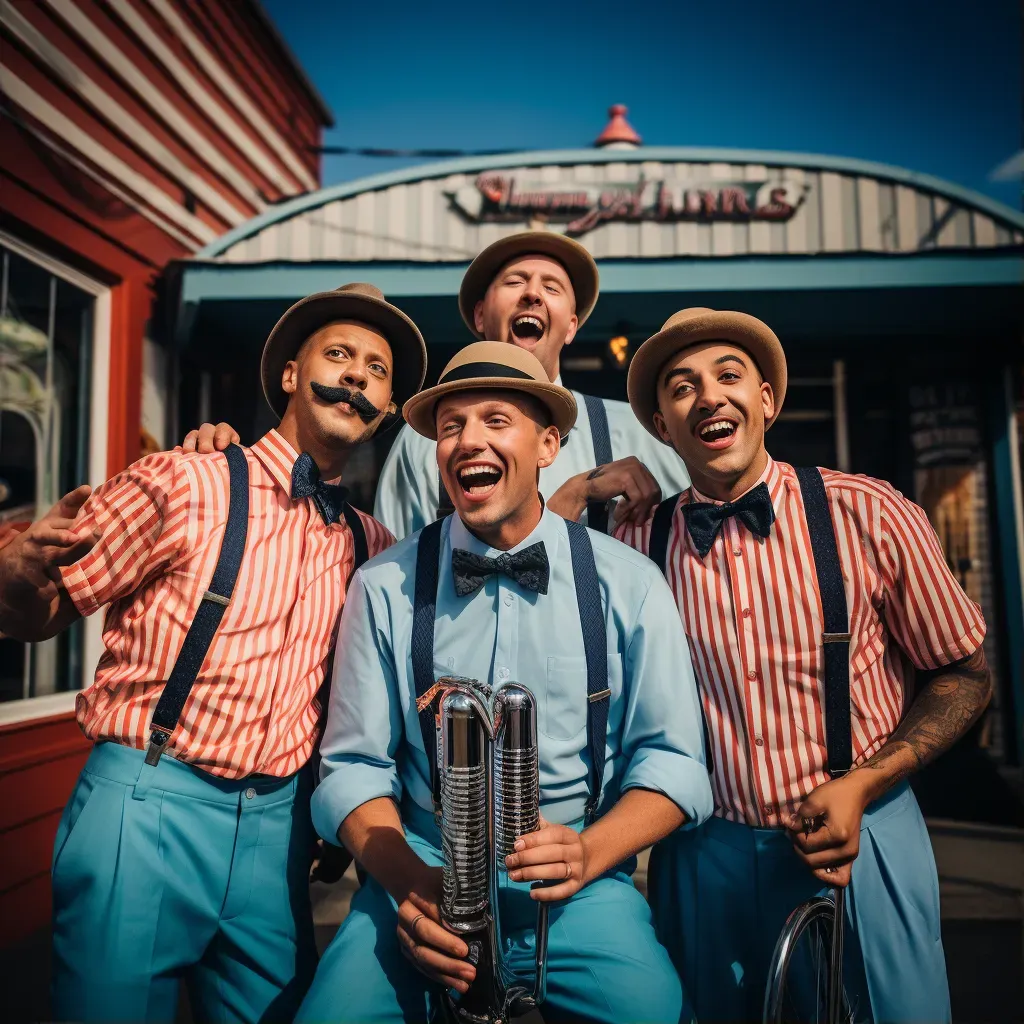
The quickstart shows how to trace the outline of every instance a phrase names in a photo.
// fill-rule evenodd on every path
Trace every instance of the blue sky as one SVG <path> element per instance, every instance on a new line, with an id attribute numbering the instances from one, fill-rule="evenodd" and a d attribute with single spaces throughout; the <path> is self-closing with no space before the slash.
<path id="1" fill-rule="evenodd" d="M 265 7 L 336 115 L 337 127 L 325 133 L 325 144 L 398 148 L 533 149 L 589 146 L 603 127 L 610 103 L 627 103 L 630 120 L 647 144 L 713 146 L 817 152 L 875 160 L 937 175 L 1021 208 L 1020 183 L 991 181 L 990 171 L 1022 147 L 1021 9 L 1017 0 L 865 0 L 688 2 L 544 3 L 531 5 L 407 2 L 353 4 L 336 0 L 262 0 Z M 325 185 L 391 169 L 417 161 L 336 156 L 324 159 Z"/>

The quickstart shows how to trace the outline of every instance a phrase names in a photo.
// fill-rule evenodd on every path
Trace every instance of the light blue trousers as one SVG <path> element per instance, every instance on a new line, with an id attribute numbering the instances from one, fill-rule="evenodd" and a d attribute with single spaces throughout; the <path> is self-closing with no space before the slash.
<path id="1" fill-rule="evenodd" d="M 672 1024 L 693 1018 L 666 950 L 656 940 L 648 906 L 626 872 L 620 870 L 593 882 L 570 900 L 553 906 L 549 920 L 547 999 L 542 1009 L 546 1022 L 590 1020 L 615 1024 Z M 302 1024 L 326 1023 L 375 1024 L 424 1021 L 440 992 L 403 956 L 398 945 L 396 905 L 377 883 L 368 878 L 353 898 L 350 913 L 321 960 L 314 982 L 296 1018 Z M 527 885 L 510 884 L 503 894 L 503 922 L 513 933 L 512 963 L 517 973 L 526 973 L 533 965 L 536 903 L 529 898 Z M 419 856 L 431 866 L 443 864 L 437 831 L 428 816 L 416 818 L 417 835 L 406 823 L 408 841 Z"/>
<path id="2" fill-rule="evenodd" d="M 801 902 L 825 890 L 797 857 L 784 831 L 755 828 L 714 818 L 698 829 L 674 834 L 653 850 L 649 875 L 650 899 L 659 936 L 669 949 L 701 1022 L 761 1021 L 768 969 L 776 942 L 789 913 Z M 931 845 L 916 799 L 905 783 L 871 806 L 863 819 L 859 853 L 848 890 L 844 978 L 857 1021 L 936 1023 L 950 1020 L 948 988 L 940 931 L 938 879 Z"/>
<path id="3" fill-rule="evenodd" d="M 59 825 L 53 859 L 53 1017 L 61 1021 L 174 1021 L 181 979 L 187 981 L 197 1021 L 290 1021 L 310 982 L 317 961 L 307 886 L 313 834 L 309 814 L 310 788 L 306 771 L 287 779 L 221 780 L 166 756 L 154 767 L 145 765 L 143 752 L 106 742 L 93 749 Z"/>

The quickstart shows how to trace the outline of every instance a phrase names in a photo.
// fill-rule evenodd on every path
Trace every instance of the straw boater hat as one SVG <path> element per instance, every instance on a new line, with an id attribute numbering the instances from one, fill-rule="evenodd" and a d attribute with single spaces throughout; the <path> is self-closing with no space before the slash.
<path id="1" fill-rule="evenodd" d="M 393 400 L 398 408 L 421 387 L 426 373 L 427 352 L 422 335 L 411 319 L 399 309 L 386 301 L 382 292 L 372 284 L 351 283 L 332 291 L 316 293 L 299 300 L 286 311 L 271 331 L 264 348 L 261 365 L 261 376 L 266 399 L 278 417 L 283 417 L 290 396 L 282 389 L 282 376 L 286 363 L 294 359 L 303 343 L 320 328 L 339 320 L 354 320 L 380 331 L 388 341 L 392 351 L 393 377 Z"/>
<path id="2" fill-rule="evenodd" d="M 627 393 L 633 412 L 647 430 L 660 439 L 652 419 L 657 408 L 657 392 L 658 377 L 667 362 L 682 350 L 702 342 L 715 341 L 731 342 L 746 350 L 755 361 L 764 379 L 771 385 L 775 401 L 774 415 L 765 424 L 766 430 L 778 416 L 785 398 L 787 386 L 787 364 L 781 344 L 773 331 L 759 319 L 741 312 L 719 311 L 701 307 L 680 310 L 667 320 L 660 331 L 644 342 L 636 352 L 630 364 L 627 380 Z"/>
<path id="3" fill-rule="evenodd" d="M 581 327 L 593 310 L 599 294 L 599 273 L 594 259 L 581 244 L 563 235 L 545 231 L 528 231 L 514 234 L 498 240 L 481 251 L 473 261 L 464 276 L 459 293 L 459 306 L 464 320 L 472 332 L 479 337 L 474 320 L 475 307 L 485 294 L 498 272 L 513 259 L 533 255 L 549 256 L 561 263 L 570 278 L 575 296 L 577 322 Z"/>
<path id="4" fill-rule="evenodd" d="M 507 343 L 481 340 L 462 349 L 446 366 L 436 386 L 423 391 L 408 400 L 403 407 L 403 417 L 415 431 L 432 440 L 437 440 L 435 414 L 438 401 L 447 394 L 460 391 L 492 390 L 517 391 L 530 395 L 541 402 L 549 411 L 553 424 L 564 438 L 575 422 L 578 409 L 572 393 L 563 387 L 551 383 L 539 360 L 529 352 Z"/>

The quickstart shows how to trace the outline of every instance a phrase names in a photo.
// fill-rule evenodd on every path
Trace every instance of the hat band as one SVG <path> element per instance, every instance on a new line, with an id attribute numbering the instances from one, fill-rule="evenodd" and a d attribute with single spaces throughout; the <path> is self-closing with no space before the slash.
<path id="1" fill-rule="evenodd" d="M 454 368 L 439 379 L 438 386 L 458 381 L 480 378 L 503 378 L 523 380 L 528 380 L 539 384 L 531 374 L 500 363 L 490 362 L 470 362 Z"/>

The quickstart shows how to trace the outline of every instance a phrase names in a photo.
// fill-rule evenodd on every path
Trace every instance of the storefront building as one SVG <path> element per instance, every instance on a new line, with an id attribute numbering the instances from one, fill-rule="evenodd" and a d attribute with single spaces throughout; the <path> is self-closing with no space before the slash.
<path id="1" fill-rule="evenodd" d="M 181 0 L 39 0 L 30 4 L 0 0 L 0 366 L 0 544 L 44 512 L 66 491 L 85 481 L 96 485 L 140 456 L 170 444 L 166 415 L 174 403 L 177 363 L 158 342 L 158 277 L 169 262 L 187 257 L 281 201 L 318 188 L 320 131 L 332 118 L 255 0 L 215 0 L 199 5 Z M 0 636 L 0 946 L 7 946 L 48 919 L 50 853 L 57 820 L 88 749 L 74 721 L 74 692 L 88 682 L 101 651 L 99 616 L 46 644 L 26 645 Z"/>
<path id="2" fill-rule="evenodd" d="M 279 314 L 299 296 L 352 281 L 373 281 L 417 321 L 428 340 L 433 378 L 454 350 L 471 340 L 455 304 L 461 276 L 475 253 L 503 234 L 534 227 L 567 232 L 587 246 L 599 262 L 603 287 L 596 310 L 563 358 L 564 380 L 582 391 L 622 399 L 630 352 L 679 307 L 696 306 L 745 310 L 769 322 L 787 346 L 791 378 L 785 411 L 768 437 L 773 454 L 792 463 L 829 465 L 886 479 L 927 508 L 957 577 L 983 609 L 990 626 L 987 648 L 999 688 L 981 740 L 1001 765 L 1021 765 L 1024 716 L 1024 653 L 1020 463 L 1024 313 L 1024 216 L 978 194 L 929 176 L 862 161 L 793 153 L 641 146 L 619 110 L 595 149 L 521 153 L 422 166 L 343 184 L 293 200 L 235 229 L 175 269 L 169 343 L 179 352 L 189 389 L 180 394 L 178 433 L 205 419 L 228 419 L 250 442 L 272 424 L 257 382 L 260 346 Z M 384 437 L 348 470 L 348 482 L 368 509 L 390 437 Z"/>

